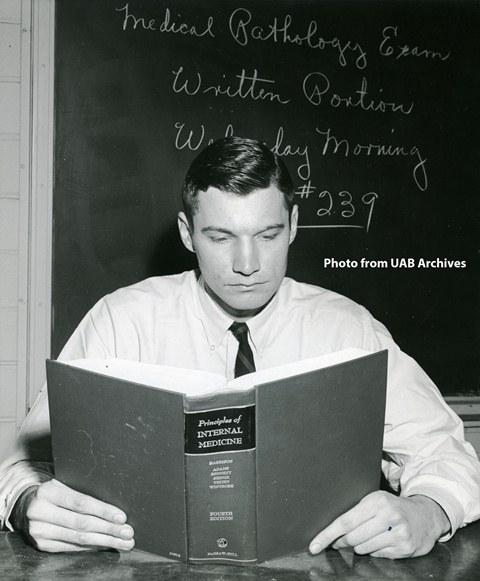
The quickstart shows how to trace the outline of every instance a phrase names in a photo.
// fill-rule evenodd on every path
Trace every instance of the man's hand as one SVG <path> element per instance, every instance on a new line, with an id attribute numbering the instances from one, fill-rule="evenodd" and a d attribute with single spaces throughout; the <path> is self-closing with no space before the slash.
<path id="1" fill-rule="evenodd" d="M 133 548 L 134 544 L 132 527 L 126 524 L 126 516 L 124 512 L 113 506 L 76 491 L 55 480 L 51 480 L 40 485 L 31 496 L 25 515 L 28 522 L 28 533 L 40 550 L 50 552 L 95 550 L 109 548 L 124 550 L 129 550 Z"/>
<path id="2" fill-rule="evenodd" d="M 356 553 L 394 559 L 424 555 L 430 551 L 441 536 L 450 530 L 450 523 L 443 509 L 434 501 L 426 496 L 398 497 L 386 492 L 377 491 L 368 495 L 353 508 L 338 518 L 314 538 L 310 545 L 310 550 L 314 555 L 332 544 L 332 548 L 353 547 Z"/>

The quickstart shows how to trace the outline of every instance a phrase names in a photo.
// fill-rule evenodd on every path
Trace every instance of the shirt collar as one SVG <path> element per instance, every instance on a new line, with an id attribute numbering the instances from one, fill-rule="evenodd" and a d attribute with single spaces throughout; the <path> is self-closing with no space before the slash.
<path id="1" fill-rule="evenodd" d="M 228 329 L 234 320 L 226 315 L 208 294 L 202 277 L 200 276 L 197 281 L 197 291 L 196 295 L 197 303 L 197 312 L 202 322 L 209 346 L 213 345 L 217 348 L 222 342 Z"/>
<path id="2" fill-rule="evenodd" d="M 194 299 L 196 303 L 196 312 L 203 325 L 206 336 L 209 346 L 214 345 L 216 349 L 222 343 L 229 328 L 234 320 L 225 314 L 206 291 L 203 279 L 200 275 L 196 282 L 196 293 L 194 293 Z M 271 326 L 268 323 L 270 318 L 274 316 L 279 301 L 278 292 L 276 294 L 265 308 L 252 318 L 246 321 L 249 329 L 250 338 L 255 349 L 260 354 L 268 338 Z"/>

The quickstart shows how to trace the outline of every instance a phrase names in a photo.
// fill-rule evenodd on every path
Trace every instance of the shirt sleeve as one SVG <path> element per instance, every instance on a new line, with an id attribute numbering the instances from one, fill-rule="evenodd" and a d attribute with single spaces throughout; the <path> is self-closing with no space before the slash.
<path id="1" fill-rule="evenodd" d="M 0 523 L 12 531 L 11 525 L 8 519 L 17 499 L 30 486 L 39 484 L 53 478 L 48 408 L 46 390 L 45 386 L 37 398 L 5 460 L 0 465 Z"/>
<path id="2" fill-rule="evenodd" d="M 53 469 L 47 387 L 44 386 L 27 416 L 17 437 L 0 466 L 0 528 L 6 527 L 12 531 L 9 517 L 17 500 L 24 490 L 31 486 L 40 484 L 54 477 Z M 115 336 L 112 321 L 107 303 L 102 299 L 85 317 L 67 343 L 58 358 L 60 360 L 115 356 Z"/>
<path id="3" fill-rule="evenodd" d="M 434 383 L 413 359 L 401 351 L 382 324 L 369 317 L 365 325 L 365 342 L 368 349 L 388 349 L 389 355 L 386 412 L 382 469 L 391 486 L 403 496 L 424 495 L 434 500 L 443 508 L 451 523 L 451 531 L 439 540 L 448 540 L 458 528 L 480 518 L 480 464 L 472 446 L 464 440 L 463 422 L 446 403 Z"/>

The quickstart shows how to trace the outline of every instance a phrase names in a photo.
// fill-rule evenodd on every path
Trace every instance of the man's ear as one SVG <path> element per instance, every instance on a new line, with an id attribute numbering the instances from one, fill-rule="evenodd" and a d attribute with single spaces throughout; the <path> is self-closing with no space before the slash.
<path id="1" fill-rule="evenodd" d="M 296 236 L 297 232 L 298 224 L 298 206 L 294 205 L 291 212 L 290 221 L 290 229 L 289 244 L 291 244 L 294 240 Z"/>
<path id="2" fill-rule="evenodd" d="M 191 232 L 187 217 L 183 212 L 179 212 L 177 220 L 180 236 L 185 247 L 190 251 L 195 253 L 192 239 Z"/>

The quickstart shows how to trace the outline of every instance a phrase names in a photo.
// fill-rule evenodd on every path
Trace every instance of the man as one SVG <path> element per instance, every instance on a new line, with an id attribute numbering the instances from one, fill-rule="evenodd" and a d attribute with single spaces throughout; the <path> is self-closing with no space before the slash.
<path id="1" fill-rule="evenodd" d="M 461 422 L 447 407 L 433 384 L 413 360 L 401 352 L 384 327 L 362 307 L 332 292 L 285 278 L 288 250 L 296 235 L 298 216 L 291 179 L 281 159 L 258 141 L 232 137 L 212 143 L 192 162 L 183 187 L 184 210 L 178 217 L 180 235 L 186 248 L 197 255 L 199 271 L 149 279 L 106 296 L 86 315 L 58 358 L 113 357 L 202 369 L 233 377 L 239 344 L 230 327 L 233 322 L 248 322 L 248 343 L 257 370 L 350 347 L 390 351 L 384 443 L 383 470 L 391 486 L 399 492 L 399 496 L 381 491 L 372 493 L 311 540 L 310 551 L 315 554 L 333 543 L 333 548 L 352 546 L 357 553 L 393 558 L 427 554 L 438 539 L 446 540 L 461 526 L 480 517 L 480 465 L 471 446 L 464 441 Z M 127 550 L 134 546 L 134 533 L 121 510 L 74 491 L 52 479 L 47 448 L 36 443 L 49 439 L 49 422 L 45 390 L 39 397 L 24 426 L 10 457 L 4 462 L 0 476 L 0 515 L 7 525 L 23 530 L 40 549 L 47 551 L 80 550 L 105 547 Z"/>

